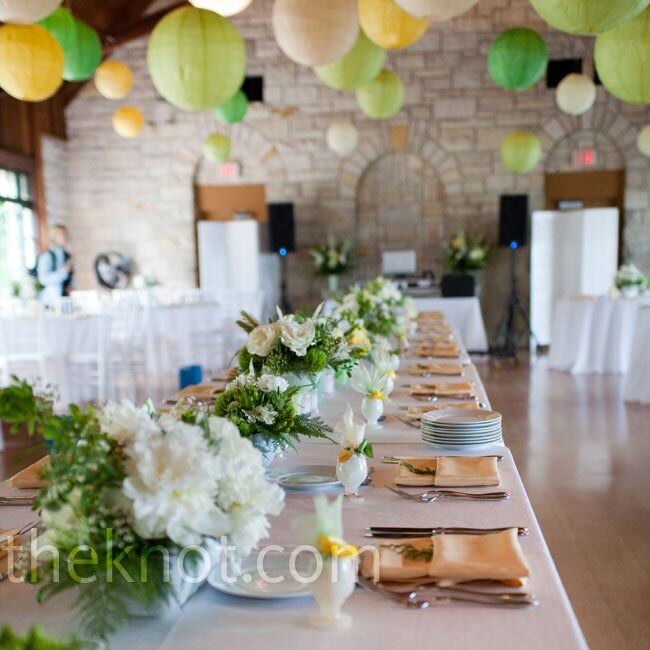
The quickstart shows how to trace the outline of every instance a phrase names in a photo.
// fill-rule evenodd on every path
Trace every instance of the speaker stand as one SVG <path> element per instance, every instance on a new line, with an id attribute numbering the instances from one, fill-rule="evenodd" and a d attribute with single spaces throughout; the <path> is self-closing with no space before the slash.
<path id="1" fill-rule="evenodd" d="M 279 254 L 280 258 L 280 307 L 283 313 L 287 314 L 292 312 L 287 293 L 287 253 L 283 254 Z"/>
<path id="2" fill-rule="evenodd" d="M 530 320 L 527 312 L 519 297 L 516 274 L 516 256 L 517 246 L 511 246 L 510 271 L 510 293 L 493 340 L 491 355 L 497 361 L 507 358 L 511 359 L 515 365 L 518 361 L 517 356 L 517 345 L 516 316 L 518 315 L 523 322 L 525 330 L 533 341 L 537 340 L 531 328 Z"/>

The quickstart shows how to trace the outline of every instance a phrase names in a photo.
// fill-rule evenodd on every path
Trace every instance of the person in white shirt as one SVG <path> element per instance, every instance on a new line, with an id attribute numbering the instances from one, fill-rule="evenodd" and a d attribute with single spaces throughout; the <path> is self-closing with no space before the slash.
<path id="1" fill-rule="evenodd" d="M 65 248 L 68 241 L 68 230 L 63 224 L 55 224 L 49 228 L 48 236 L 50 247 L 39 255 L 37 266 L 37 277 L 39 282 L 43 287 L 40 296 L 41 301 L 47 305 L 54 305 L 60 297 L 68 295 L 71 287 L 73 275 L 73 267 L 70 254 Z"/>

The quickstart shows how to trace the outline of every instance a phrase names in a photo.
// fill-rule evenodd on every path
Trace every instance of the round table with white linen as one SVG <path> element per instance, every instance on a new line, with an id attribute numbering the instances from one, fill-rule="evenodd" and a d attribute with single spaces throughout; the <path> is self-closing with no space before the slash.
<path id="1" fill-rule="evenodd" d="M 597 298 L 577 298 L 560 300 L 556 305 L 551 336 L 550 353 L 550 367 L 557 370 L 569 371 L 575 374 L 590 373 L 611 373 L 626 374 L 633 351 L 633 339 L 639 307 L 650 302 L 647 298 L 613 298 L 604 296 Z"/>

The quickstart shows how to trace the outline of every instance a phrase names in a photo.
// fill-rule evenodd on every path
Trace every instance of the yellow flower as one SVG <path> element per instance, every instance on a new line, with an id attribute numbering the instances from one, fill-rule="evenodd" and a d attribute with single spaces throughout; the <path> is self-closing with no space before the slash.
<path id="1" fill-rule="evenodd" d="M 380 390 L 375 390 L 368 395 L 369 398 L 374 399 L 384 400 L 385 398 L 384 393 Z"/>
<path id="2" fill-rule="evenodd" d="M 393 368 L 389 368 L 386 373 L 386 376 L 391 379 L 395 379 L 396 377 L 396 373 Z"/>
<path id="3" fill-rule="evenodd" d="M 351 346 L 356 347 L 363 350 L 369 350 L 371 346 L 371 343 L 366 331 L 365 328 L 357 327 L 349 334 L 348 341 Z"/>
<path id="4" fill-rule="evenodd" d="M 359 549 L 355 546 L 347 543 L 342 539 L 334 536 L 320 535 L 317 540 L 317 548 L 324 556 L 341 557 L 356 557 L 359 553 Z"/>

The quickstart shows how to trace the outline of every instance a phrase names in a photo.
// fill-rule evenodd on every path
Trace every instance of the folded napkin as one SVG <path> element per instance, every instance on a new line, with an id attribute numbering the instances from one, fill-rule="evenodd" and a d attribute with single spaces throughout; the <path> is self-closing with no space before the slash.
<path id="1" fill-rule="evenodd" d="M 458 358 L 460 355 L 458 348 L 425 347 L 419 347 L 414 349 L 412 353 L 416 356 L 427 358 L 435 357 L 446 358 Z"/>
<path id="2" fill-rule="evenodd" d="M 415 363 L 410 366 L 409 370 L 409 374 L 417 375 L 430 374 L 435 374 L 453 376 L 461 376 L 464 370 L 460 364 L 448 363 Z"/>
<path id="3" fill-rule="evenodd" d="M 368 552 L 362 553 L 360 570 L 363 575 L 376 581 L 386 581 L 403 582 L 428 577 L 441 584 L 449 584 L 479 580 L 495 580 L 511 585 L 522 586 L 529 575 L 529 567 L 520 546 L 516 527 L 498 533 L 479 535 L 465 535 L 445 534 L 421 538 L 395 540 L 378 546 L 378 554 Z"/>
<path id="4" fill-rule="evenodd" d="M 48 462 L 49 464 L 49 456 L 45 456 L 45 457 L 14 475 L 9 481 L 10 486 L 14 488 L 33 489 L 39 489 L 46 486 L 47 482 L 40 478 L 41 471 Z"/>
<path id="5" fill-rule="evenodd" d="M 445 319 L 444 313 L 441 311 L 419 311 L 417 319 L 419 321 L 439 321 Z"/>
<path id="6" fill-rule="evenodd" d="M 212 384 L 203 384 L 201 385 L 196 385 L 188 386 L 174 394 L 169 401 L 177 401 L 184 399 L 193 398 L 199 400 L 214 400 L 218 395 L 224 391 L 224 386 L 222 385 L 217 386 Z"/>
<path id="7" fill-rule="evenodd" d="M 461 487 L 484 486 L 497 486 L 501 483 L 497 465 L 497 457 L 473 457 L 443 456 L 433 458 L 412 458 L 400 457 L 395 473 L 394 481 L 396 485 L 411 486 L 434 486 Z"/>
<path id="8" fill-rule="evenodd" d="M 407 419 L 419 421 L 424 413 L 432 411 L 450 408 L 449 404 L 432 404 L 425 406 L 410 406 L 407 408 L 406 415 Z M 454 409 L 471 409 L 478 410 L 480 405 L 475 401 L 468 401 L 452 405 Z"/>
<path id="9" fill-rule="evenodd" d="M 410 385 L 409 391 L 412 396 L 427 396 L 450 397 L 474 397 L 475 393 L 474 388 L 470 382 L 458 382 L 455 383 L 421 384 L 415 383 Z"/>
<path id="10" fill-rule="evenodd" d="M 8 554 L 10 548 L 19 546 L 20 540 L 20 528 L 2 529 L 0 527 L 0 558 L 2 558 Z"/>

